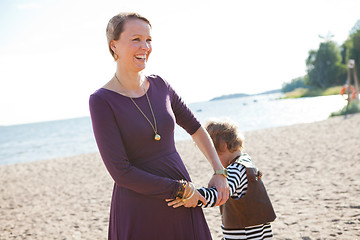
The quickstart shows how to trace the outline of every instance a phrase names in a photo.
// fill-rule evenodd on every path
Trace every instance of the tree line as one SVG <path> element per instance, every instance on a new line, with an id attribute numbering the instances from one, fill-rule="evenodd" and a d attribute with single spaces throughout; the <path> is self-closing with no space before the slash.
<path id="1" fill-rule="evenodd" d="M 323 42 L 319 46 L 318 50 L 310 50 L 306 62 L 306 67 L 307 75 L 293 79 L 289 82 L 282 85 L 282 92 L 290 92 L 297 88 L 318 88 L 322 89 L 334 86 L 344 85 L 347 78 L 347 67 L 349 59 L 354 59 L 358 79 L 360 79 L 359 75 L 360 71 L 360 18 L 351 30 L 347 39 L 340 47 L 335 42 L 331 40 L 331 36 L 325 37 Z"/>

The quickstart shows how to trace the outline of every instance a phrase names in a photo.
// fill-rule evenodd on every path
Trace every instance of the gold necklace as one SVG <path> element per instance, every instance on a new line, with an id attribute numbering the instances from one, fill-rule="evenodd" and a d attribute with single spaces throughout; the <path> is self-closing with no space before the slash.
<path id="1" fill-rule="evenodd" d="M 152 107 L 147 94 L 147 92 L 144 87 L 143 89 L 144 91 L 150 108 L 153 118 L 154 122 L 154 126 L 151 122 L 147 117 L 145 114 L 135 102 L 132 97 L 128 96 L 134 104 L 136 107 L 142 114 L 149 123 L 151 126 L 155 134 L 154 139 L 158 141 L 162 138 L 161 137 L 157 132 L 157 126 L 155 117 L 153 112 Z M 126 90 L 126 88 L 124 86 L 117 77 L 115 73 L 115 77 L 121 86 Z"/>

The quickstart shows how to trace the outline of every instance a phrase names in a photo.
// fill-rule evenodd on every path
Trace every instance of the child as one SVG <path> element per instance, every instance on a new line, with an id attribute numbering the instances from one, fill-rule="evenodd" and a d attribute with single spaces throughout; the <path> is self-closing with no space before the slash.
<path id="1" fill-rule="evenodd" d="M 242 152 L 243 148 L 243 137 L 238 133 L 237 126 L 229 120 L 224 121 L 209 121 L 205 127 L 213 141 L 218 154 L 223 166 L 227 169 L 228 173 L 227 177 L 230 190 L 230 198 L 224 205 L 220 206 L 220 210 L 222 217 L 222 228 L 224 239 L 272 239 L 273 235 L 270 223 L 275 220 L 276 216 L 261 178 L 262 175 L 255 166 L 249 155 Z M 206 207 L 211 207 L 215 205 L 217 198 L 217 192 L 215 188 L 205 188 L 197 189 L 205 198 L 208 203 L 204 206 L 200 200 L 198 206 Z"/>

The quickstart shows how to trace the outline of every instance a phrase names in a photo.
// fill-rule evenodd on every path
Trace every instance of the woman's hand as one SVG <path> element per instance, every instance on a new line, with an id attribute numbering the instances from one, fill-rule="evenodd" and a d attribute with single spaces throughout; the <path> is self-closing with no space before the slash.
<path id="1" fill-rule="evenodd" d="M 193 140 L 209 162 L 211 163 L 213 169 L 222 169 L 223 166 L 218 156 L 212 141 L 209 135 L 205 129 L 201 126 L 192 136 Z M 216 207 L 225 203 L 229 197 L 229 188 L 227 180 L 224 176 L 220 175 L 214 175 L 209 183 L 209 187 L 216 187 L 218 194 L 218 198 L 216 203 Z"/>
<path id="2" fill-rule="evenodd" d="M 207 203 L 205 198 L 196 190 L 195 189 L 195 193 L 190 199 L 184 200 L 182 198 L 172 199 L 167 199 L 165 200 L 169 203 L 166 205 L 174 207 L 175 208 L 182 206 L 189 208 L 192 207 L 196 207 L 198 203 L 199 199 L 204 205 Z"/>
<path id="3" fill-rule="evenodd" d="M 208 187 L 216 187 L 218 194 L 217 202 L 216 202 L 215 206 L 219 206 L 222 205 L 228 200 L 229 196 L 229 186 L 227 180 L 227 178 L 222 175 L 218 174 L 214 174 L 212 178 L 211 178 L 209 182 Z"/>

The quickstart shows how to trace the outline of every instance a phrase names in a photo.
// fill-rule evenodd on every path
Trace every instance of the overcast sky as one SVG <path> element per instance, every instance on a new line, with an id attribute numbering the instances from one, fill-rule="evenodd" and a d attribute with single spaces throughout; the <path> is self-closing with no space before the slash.
<path id="1" fill-rule="evenodd" d="M 151 21 L 153 28 L 153 50 L 146 73 L 159 75 L 166 79 L 184 99 L 188 103 L 205 101 L 220 95 L 236 93 L 257 93 L 281 88 L 282 83 L 306 74 L 305 63 L 309 50 L 318 48 L 320 41 L 319 35 L 334 34 L 333 40 L 340 45 L 346 40 L 352 27 L 360 17 L 360 0 L 303 0 L 299 1 L 261 0 L 257 1 L 225 0 L 221 1 L 201 0 L 184 0 L 180 1 L 158 0 L 116 0 L 91 1 L 87 0 L 0 0 L 0 125 L 6 125 L 87 116 L 89 95 L 108 81 L 113 75 L 116 67 L 107 47 L 105 29 L 109 19 L 120 11 L 133 11 L 141 13 Z"/>

